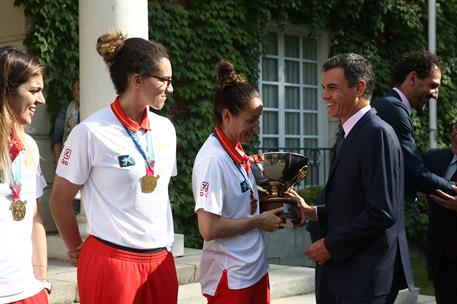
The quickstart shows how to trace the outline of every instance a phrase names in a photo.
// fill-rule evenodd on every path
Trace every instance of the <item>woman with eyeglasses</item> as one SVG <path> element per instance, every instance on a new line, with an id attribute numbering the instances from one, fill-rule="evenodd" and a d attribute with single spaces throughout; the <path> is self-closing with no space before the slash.
<path id="1" fill-rule="evenodd" d="M 118 95 L 109 106 L 93 114 L 73 129 L 65 144 L 59 160 L 50 201 L 50 207 L 59 231 L 67 246 L 70 262 L 78 268 L 78 287 L 81 303 L 176 303 L 178 287 L 177 277 L 173 257 L 170 251 L 174 236 L 172 216 L 168 193 L 169 178 L 176 175 L 176 138 L 174 126 L 168 119 L 151 112 L 149 108 L 160 110 L 164 105 L 167 94 L 172 93 L 172 68 L 166 49 L 160 44 L 139 38 L 127 38 L 119 32 L 111 32 L 99 37 L 97 41 L 97 51 L 104 59 Z M 80 188 L 82 201 L 87 217 L 88 238 L 83 242 L 70 203 Z"/>
<path id="2" fill-rule="evenodd" d="M 11 47 L 1 47 L 0 52 L 0 168 L 0 303 L 37 304 L 45 304 L 49 302 L 45 289 L 50 290 L 50 285 L 47 279 L 47 257 L 46 236 L 40 212 L 37 198 L 41 196 L 46 183 L 41 173 L 39 162 L 40 158 L 38 147 L 34 140 L 24 132 L 24 127 L 31 123 L 37 107 L 45 103 L 43 92 L 43 79 L 44 67 L 36 62 L 31 56 L 18 49 Z"/>

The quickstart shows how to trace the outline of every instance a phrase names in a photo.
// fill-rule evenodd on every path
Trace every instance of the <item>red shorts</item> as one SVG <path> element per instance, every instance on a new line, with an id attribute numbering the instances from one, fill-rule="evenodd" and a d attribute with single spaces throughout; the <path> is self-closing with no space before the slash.
<path id="1" fill-rule="evenodd" d="M 244 304 L 270 304 L 270 295 L 269 278 L 268 273 L 259 281 L 254 285 L 246 288 L 233 290 L 228 288 L 228 281 L 227 272 L 228 271 L 224 270 L 220 280 L 217 287 L 216 292 L 214 296 L 204 294 L 208 301 L 208 304 L 225 304 L 229 303 Z"/>
<path id="2" fill-rule="evenodd" d="M 47 293 L 45 289 L 42 290 L 42 291 L 37 294 L 33 296 L 19 301 L 13 302 L 10 304 L 48 304 L 48 297 Z"/>
<path id="3" fill-rule="evenodd" d="M 81 304 L 146 303 L 176 304 L 178 293 L 178 281 L 173 257 L 171 253 L 166 250 L 156 253 L 137 253 L 110 247 L 90 235 L 83 244 L 78 262 L 78 288 Z"/>

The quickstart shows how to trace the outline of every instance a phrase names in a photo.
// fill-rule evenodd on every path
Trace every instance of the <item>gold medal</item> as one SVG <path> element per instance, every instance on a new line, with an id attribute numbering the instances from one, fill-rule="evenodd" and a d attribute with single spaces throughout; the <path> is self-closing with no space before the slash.
<path id="1" fill-rule="evenodd" d="M 20 221 L 24 219 L 26 212 L 26 206 L 27 202 L 24 200 L 25 201 L 19 200 L 15 200 L 17 201 L 12 202 L 10 206 L 10 210 L 12 211 L 13 219 L 16 221 Z"/>
<path id="2" fill-rule="evenodd" d="M 257 200 L 253 198 L 250 201 L 250 214 L 253 215 L 256 213 L 257 209 Z"/>
<path id="3" fill-rule="evenodd" d="M 158 176 L 143 176 L 141 179 L 141 188 L 143 193 L 152 193 L 155 189 L 157 185 L 157 180 L 161 177 L 157 175 Z"/>

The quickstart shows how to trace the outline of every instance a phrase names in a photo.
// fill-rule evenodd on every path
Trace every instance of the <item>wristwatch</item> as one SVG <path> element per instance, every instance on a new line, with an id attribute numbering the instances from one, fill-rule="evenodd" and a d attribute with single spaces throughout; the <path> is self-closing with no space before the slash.
<path id="1" fill-rule="evenodd" d="M 52 285 L 50 281 L 47 279 L 40 279 L 40 281 L 42 284 L 42 285 L 46 290 L 48 294 L 51 294 L 52 289 Z"/>

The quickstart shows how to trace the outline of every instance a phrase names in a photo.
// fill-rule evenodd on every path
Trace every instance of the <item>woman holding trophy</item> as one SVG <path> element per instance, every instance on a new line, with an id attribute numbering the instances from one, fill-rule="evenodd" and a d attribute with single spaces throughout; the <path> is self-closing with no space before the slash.
<path id="1" fill-rule="evenodd" d="M 244 303 L 259 304 L 270 303 L 270 297 L 268 273 L 268 264 L 266 259 L 264 242 L 260 230 L 273 231 L 279 228 L 282 219 L 277 215 L 283 211 L 281 207 L 260 214 L 256 184 L 250 166 L 250 159 L 244 152 L 241 144 L 248 144 L 252 136 L 259 132 L 259 121 L 263 108 L 262 100 L 259 94 L 242 76 L 235 73 L 234 67 L 230 62 L 222 61 L 217 64 L 217 88 L 214 98 L 214 113 L 215 129 L 202 146 L 196 158 L 193 169 L 192 184 L 200 233 L 205 240 L 201 257 L 200 280 L 203 293 L 209 304 L 226 303 Z"/>

